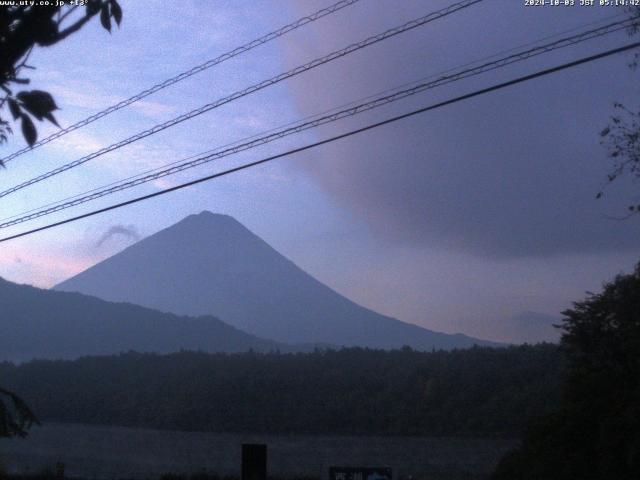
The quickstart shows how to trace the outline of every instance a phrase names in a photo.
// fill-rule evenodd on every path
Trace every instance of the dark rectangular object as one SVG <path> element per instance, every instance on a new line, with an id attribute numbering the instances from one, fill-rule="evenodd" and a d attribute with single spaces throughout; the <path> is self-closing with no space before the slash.
<path id="1" fill-rule="evenodd" d="M 267 446 L 264 444 L 242 444 L 242 459 L 241 480 L 266 480 L 267 476 Z"/>
<path id="2" fill-rule="evenodd" d="M 392 480 L 392 469 L 387 467 L 329 467 L 329 480 Z"/>

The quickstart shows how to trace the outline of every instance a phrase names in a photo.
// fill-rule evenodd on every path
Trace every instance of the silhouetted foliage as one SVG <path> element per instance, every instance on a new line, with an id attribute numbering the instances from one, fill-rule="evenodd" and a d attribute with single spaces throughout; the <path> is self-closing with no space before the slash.
<path id="1" fill-rule="evenodd" d="M 19 122 L 23 136 L 29 145 L 33 145 L 37 140 L 37 131 L 33 118 L 39 121 L 47 120 L 58 125 L 53 113 L 58 108 L 51 94 L 41 90 L 27 90 L 15 91 L 16 86 L 28 85 L 31 81 L 24 76 L 24 69 L 33 69 L 27 62 L 30 54 L 36 46 L 51 46 L 65 39 L 82 28 L 95 15 L 100 14 L 100 19 L 103 27 L 110 32 L 112 17 L 119 26 L 122 19 L 122 11 L 117 0 L 87 0 L 83 15 L 76 17 L 79 5 L 57 5 L 53 1 L 43 5 L 27 2 L 18 2 L 11 6 L 0 6 L 0 89 L 5 93 L 0 102 L 0 112 L 6 104 L 14 122 Z M 25 403 L 14 393 L 0 388 L 0 436 L 24 436 L 28 428 L 37 421 Z M 0 144 L 5 142 L 13 131 L 9 122 L 0 115 Z"/>
<path id="2" fill-rule="evenodd" d="M 612 168 L 607 177 L 607 184 L 610 184 L 620 177 L 627 174 L 640 179 L 640 111 L 633 110 L 618 102 L 614 106 L 615 112 L 611 119 L 610 124 L 601 131 L 601 144 L 607 149 L 609 158 L 613 161 Z M 640 31 L 640 7 L 629 7 L 627 10 L 631 19 L 637 20 L 628 30 L 630 35 L 637 35 Z M 636 53 L 629 65 L 632 69 L 636 70 L 640 62 L 640 53 Z M 640 213 L 640 204 L 633 204 L 628 207 L 631 213 Z M 605 194 L 602 189 L 595 197 L 600 198 Z"/>
<path id="3" fill-rule="evenodd" d="M 14 393 L 6 389 L 0 388 L 0 437 L 25 436 L 28 428 L 34 423 L 38 423 L 37 419 L 23 400 Z"/>
<path id="4" fill-rule="evenodd" d="M 567 378 L 560 407 L 555 413 L 532 425 L 524 438 L 522 447 L 505 458 L 494 476 L 496 480 L 570 479 L 591 480 L 640 478 L 640 263 L 632 274 L 619 276 L 612 282 L 605 285 L 602 294 L 590 294 L 586 300 L 574 304 L 574 308 L 565 312 L 561 345 L 567 359 Z"/>
<path id="5" fill-rule="evenodd" d="M 0 101 L 0 110 L 6 104 L 14 122 L 19 122 L 24 138 L 30 146 L 37 141 L 37 131 L 33 119 L 40 121 L 47 120 L 58 125 L 53 113 L 58 108 L 52 96 L 47 92 L 39 90 L 25 90 L 15 93 L 14 88 L 29 84 L 29 79 L 24 76 L 24 69 L 34 68 L 27 64 L 31 51 L 37 46 L 45 47 L 53 45 L 65 39 L 82 28 L 94 16 L 99 15 L 102 26 L 110 32 L 112 19 L 119 25 L 122 19 L 122 11 L 117 0 L 87 0 L 84 10 L 84 15 L 78 15 L 80 7 L 75 5 L 58 5 L 52 1 L 45 5 L 32 5 L 28 2 L 19 2 L 14 6 L 0 6 L 0 87 L 5 95 Z M 0 143 L 4 143 L 12 132 L 10 122 L 0 116 Z"/>
<path id="6" fill-rule="evenodd" d="M 14 388 L 19 389 L 45 420 L 213 432 L 310 433 L 457 436 L 490 436 L 513 437 L 520 434 L 528 419 L 544 415 L 557 407 L 561 382 L 561 358 L 556 344 L 503 348 L 476 348 L 452 351 L 420 352 L 407 348 L 391 351 L 354 348 L 293 354 L 263 353 L 212 354 L 184 352 L 167 355 L 128 353 L 117 356 L 85 357 L 75 361 L 34 361 L 17 366 L 9 363 L 0 364 L 0 376 Z"/>

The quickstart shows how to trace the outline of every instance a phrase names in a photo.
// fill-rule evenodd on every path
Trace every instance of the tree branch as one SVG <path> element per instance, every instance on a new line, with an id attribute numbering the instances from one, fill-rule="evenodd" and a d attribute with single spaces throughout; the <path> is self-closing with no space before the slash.
<path id="1" fill-rule="evenodd" d="M 75 10 L 78 8 L 78 5 L 73 5 L 75 6 L 70 7 L 65 13 L 61 15 L 58 21 L 58 26 L 61 26 L 61 24 L 65 19 L 68 16 Z"/>
<path id="2" fill-rule="evenodd" d="M 54 44 L 61 40 L 65 39 L 65 38 L 81 29 L 95 14 L 88 14 L 83 17 L 62 31 L 58 33 L 59 34 L 55 37 Z"/>

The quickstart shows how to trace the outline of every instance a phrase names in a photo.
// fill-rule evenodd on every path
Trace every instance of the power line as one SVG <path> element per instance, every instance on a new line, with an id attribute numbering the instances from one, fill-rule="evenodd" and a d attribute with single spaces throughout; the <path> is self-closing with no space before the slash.
<path id="1" fill-rule="evenodd" d="M 32 234 L 130 205 L 214 179 L 298 153 L 383 126 L 391 123 L 446 106 L 544 76 L 630 50 L 640 46 L 640 41 L 623 46 L 540 71 L 489 87 L 428 106 L 372 124 L 310 144 L 259 160 L 187 182 L 182 184 L 93 211 L 0 239 L 0 243 Z"/>
<path id="2" fill-rule="evenodd" d="M 415 85 L 426 80 L 438 77 L 472 65 L 476 65 L 482 62 L 541 43 L 546 40 L 550 40 L 584 28 L 590 26 L 601 24 L 614 18 L 629 17 L 623 13 L 618 13 L 540 38 L 536 40 L 497 52 L 491 55 L 447 69 L 395 87 L 386 89 L 329 109 L 272 128 L 204 151 L 131 176 L 76 194 L 16 214 L 1 218 L 0 223 L 8 220 L 80 197 L 96 191 L 110 187 L 163 169 L 213 152 L 217 149 L 225 148 L 296 124 L 302 121 L 312 119 L 382 95 Z"/>
<path id="3" fill-rule="evenodd" d="M 302 65 L 264 81 L 210 103 L 116 143 L 69 163 L 19 184 L 0 193 L 0 198 L 59 174 L 83 164 L 95 158 L 171 127 L 228 103 L 268 87 L 364 48 L 449 15 L 478 3 L 484 0 L 463 0 L 447 7 L 410 21 L 379 34 L 375 35 Z"/>
<path id="4" fill-rule="evenodd" d="M 300 119 L 286 123 L 259 133 L 254 134 L 207 150 L 139 173 L 98 187 L 32 208 L 22 212 L 1 218 L 0 223 L 41 210 L 76 199 L 85 195 L 123 183 L 166 168 L 213 152 L 217 150 L 241 143 L 272 132 L 294 125 L 299 122 L 315 118 L 382 95 L 415 85 L 426 80 L 438 77 L 472 65 L 476 65 L 482 62 L 538 44 L 544 41 L 554 39 L 585 28 L 591 26 L 602 24 L 613 19 L 623 17 L 628 20 L 628 15 L 624 13 L 617 13 L 546 36 L 533 41 L 500 51 L 482 58 L 453 67 L 392 88 L 389 88 L 318 113 L 306 116 Z M 635 25 L 635 19 L 631 19 L 631 25 Z"/>
<path id="5" fill-rule="evenodd" d="M 364 102 L 351 107 L 328 114 L 307 122 L 301 121 L 288 128 L 271 130 L 261 137 L 257 136 L 250 137 L 245 143 L 235 142 L 226 148 L 204 152 L 153 170 L 152 173 L 138 175 L 69 198 L 19 215 L 0 221 L 0 229 L 9 227 L 35 219 L 134 187 L 208 163 L 212 161 L 260 146 L 290 135 L 356 115 L 434 88 L 500 68 L 558 49 L 564 48 L 625 29 L 630 24 L 630 20 L 624 20 L 564 38 L 520 52 L 468 69 L 452 74 L 442 76 L 433 81 L 415 85 L 409 88 L 398 87 L 394 93 L 376 98 L 368 102 Z"/>
<path id="6" fill-rule="evenodd" d="M 332 5 L 317 11 L 243 45 L 170 78 L 101 111 L 75 123 L 68 127 L 61 129 L 49 136 L 38 141 L 31 146 L 26 147 L 0 159 L 0 163 L 6 163 L 25 153 L 37 148 L 108 115 L 140 100 L 150 95 L 230 59 L 278 38 L 303 26 L 339 11 L 360 1 L 361 0 L 341 0 Z"/>

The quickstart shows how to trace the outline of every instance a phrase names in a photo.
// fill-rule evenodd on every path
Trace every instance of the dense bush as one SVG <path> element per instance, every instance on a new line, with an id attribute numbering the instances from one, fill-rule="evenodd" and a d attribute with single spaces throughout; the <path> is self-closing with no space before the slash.
<path id="1" fill-rule="evenodd" d="M 494 476 L 495 480 L 564 480 L 571 479 L 588 480 L 629 479 L 640 478 L 640 263 L 633 274 L 619 276 L 612 282 L 605 285 L 602 294 L 590 294 L 585 301 L 575 303 L 573 308 L 565 312 L 561 345 L 567 359 L 567 375 L 559 408 L 551 414 L 532 424 L 524 438 L 522 447 L 509 455 L 502 461 Z"/>

